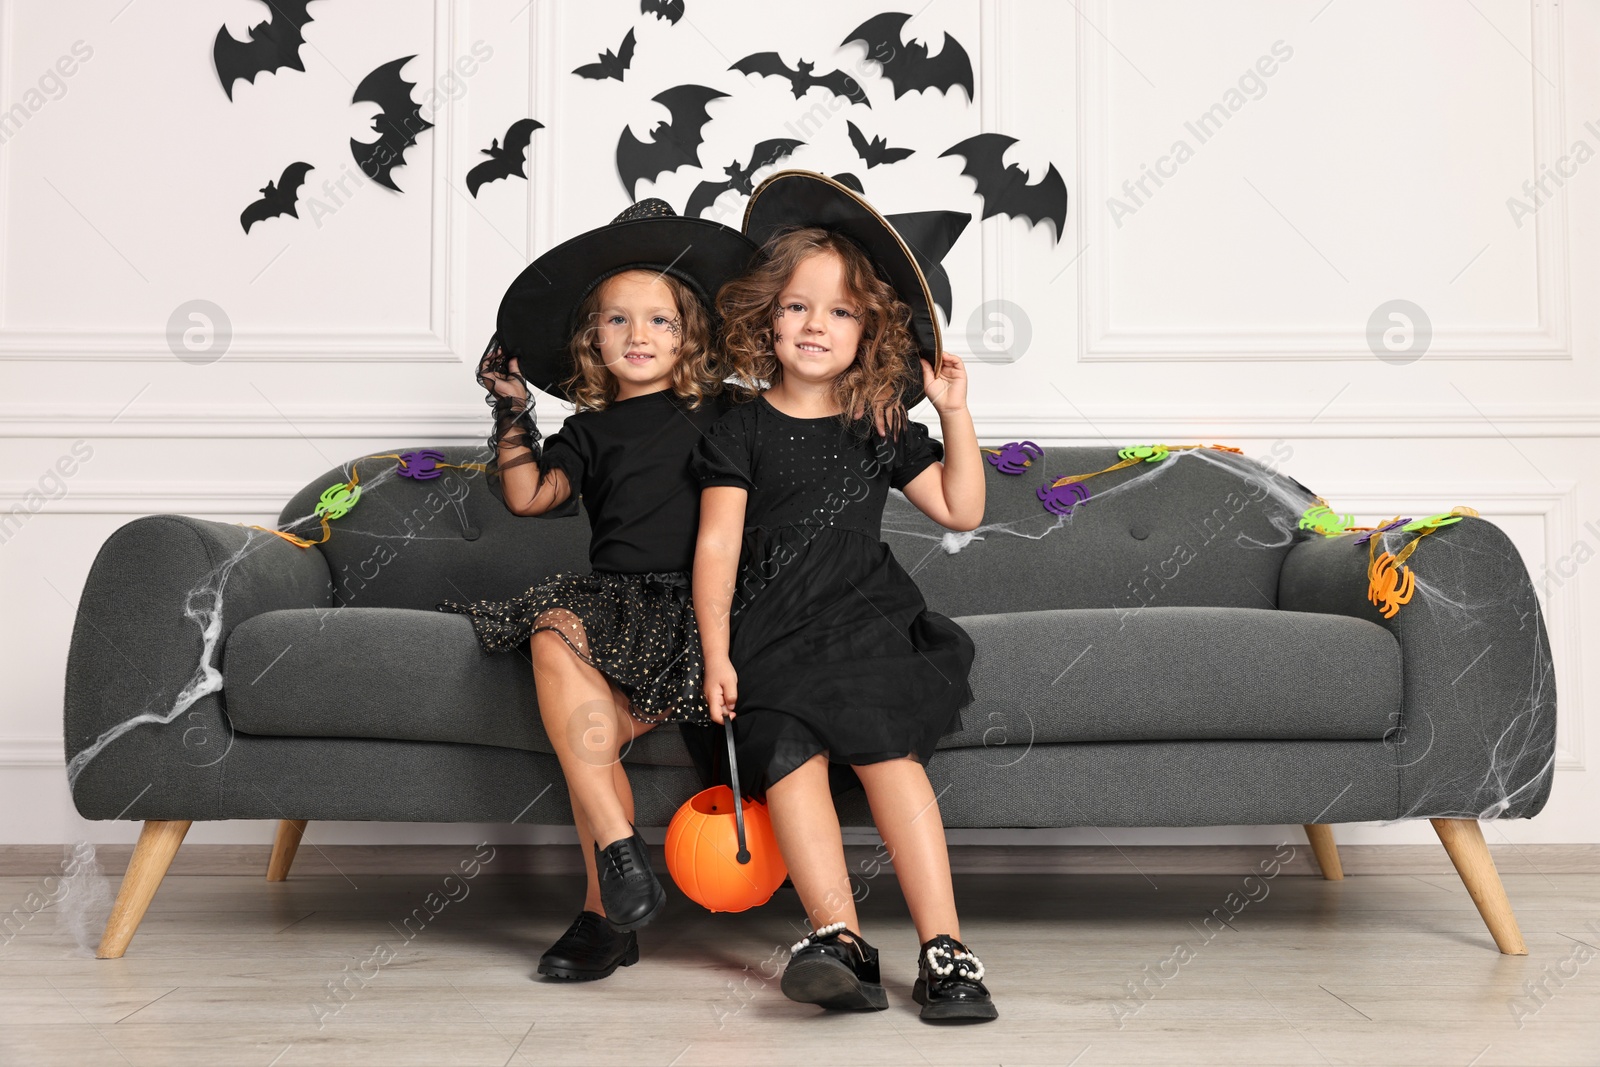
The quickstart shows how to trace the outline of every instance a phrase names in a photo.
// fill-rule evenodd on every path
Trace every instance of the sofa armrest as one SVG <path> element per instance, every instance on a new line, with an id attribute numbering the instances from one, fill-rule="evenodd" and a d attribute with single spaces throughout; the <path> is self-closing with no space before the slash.
<path id="1" fill-rule="evenodd" d="M 221 699 L 220 649 L 234 626 L 253 615 L 280 608 L 331 607 L 334 593 L 325 556 L 260 530 L 175 515 L 140 517 L 118 529 L 102 546 L 85 581 L 67 659 L 64 732 L 69 785 L 79 814 L 92 819 L 214 819 L 225 755 L 232 737 Z"/>
<path id="2" fill-rule="evenodd" d="M 1529 573 L 1516 548 L 1497 525 L 1470 515 L 1430 533 L 1406 562 L 1416 578 L 1413 598 L 1387 620 L 1367 596 L 1368 549 L 1352 536 L 1316 537 L 1295 545 L 1285 557 L 1277 595 L 1280 609 L 1354 616 L 1378 623 L 1392 632 L 1401 649 L 1403 691 L 1401 718 L 1387 740 L 1400 775 L 1398 817 L 1487 818 L 1531 817 L 1544 807 L 1552 784 L 1555 742 L 1556 691 L 1548 635 Z M 1416 534 L 1379 534 L 1376 552 L 1396 551 Z"/>

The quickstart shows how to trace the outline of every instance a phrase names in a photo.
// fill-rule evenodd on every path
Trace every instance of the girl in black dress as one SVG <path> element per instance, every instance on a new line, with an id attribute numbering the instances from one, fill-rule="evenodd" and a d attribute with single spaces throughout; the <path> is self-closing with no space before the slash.
<path id="1" fill-rule="evenodd" d="M 864 786 L 922 942 L 915 994 L 928 1021 L 995 1019 L 981 963 L 960 940 L 943 823 L 924 765 L 942 734 L 959 727 L 974 646 L 960 626 L 927 609 L 919 591 L 880 539 L 882 511 L 891 486 L 945 528 L 970 531 L 982 522 L 985 494 L 982 461 L 966 402 L 966 376 L 960 359 L 944 353 L 939 372 L 918 360 L 907 307 L 852 238 L 832 230 L 802 227 L 770 240 L 750 274 L 724 287 L 719 298 L 726 357 L 748 379 L 770 383 L 763 395 L 729 410 L 697 450 L 694 464 L 703 492 L 693 580 L 711 718 L 733 718 L 741 783 L 768 804 L 777 839 L 814 932 L 795 946 L 781 984 L 786 996 L 831 1008 L 886 1008 L 876 951 L 860 934 L 829 782 L 830 764 L 849 765 Z M 918 423 L 906 423 L 899 398 L 920 385 L 942 420 L 943 448 Z M 888 399 L 898 430 L 885 437 L 864 415 Z"/>
<path id="2" fill-rule="evenodd" d="M 573 508 L 581 495 L 589 517 L 591 574 L 561 573 L 509 600 L 439 604 L 439 608 L 469 615 L 483 649 L 490 652 L 530 649 L 541 720 L 565 777 L 589 877 L 583 911 L 540 962 L 539 973 L 565 979 L 599 979 L 639 959 L 635 931 L 657 915 L 666 899 L 632 823 L 634 799 L 618 753 L 634 739 L 662 722 L 707 722 L 698 634 L 689 597 L 689 572 L 698 524 L 698 488 L 689 469 L 691 450 L 727 406 L 713 358 L 711 292 L 746 265 L 755 247 L 736 231 L 713 221 L 677 217 L 665 202 L 649 199 L 625 211 L 610 225 L 577 237 L 542 256 L 514 282 L 501 305 L 498 331 L 477 371 L 495 414 L 490 477 L 499 481 L 506 506 L 518 515 L 535 516 Z M 542 446 L 525 377 L 571 399 L 577 411 Z"/>

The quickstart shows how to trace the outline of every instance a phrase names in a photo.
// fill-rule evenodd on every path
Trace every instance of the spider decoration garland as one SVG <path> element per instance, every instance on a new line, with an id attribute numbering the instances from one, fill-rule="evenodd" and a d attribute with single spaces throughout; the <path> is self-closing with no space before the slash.
<path id="1" fill-rule="evenodd" d="M 391 459 L 397 461 L 396 474 L 413 480 L 424 481 L 439 477 L 444 468 L 487 472 L 486 464 L 454 464 L 443 462 L 444 453 L 431 449 L 419 449 L 396 454 L 381 454 L 359 458 L 352 462 L 350 480 L 331 485 L 322 492 L 312 513 L 320 520 L 322 535 L 314 541 L 283 530 L 252 524 L 247 528 L 260 530 L 277 536 L 302 549 L 327 542 L 331 537 L 331 521 L 345 517 L 360 499 L 363 491 L 360 482 L 359 464 L 368 460 Z"/>
<path id="2" fill-rule="evenodd" d="M 1462 505 L 1447 512 L 1412 520 L 1397 517 L 1366 531 L 1355 543 L 1367 545 L 1369 557 L 1367 573 L 1369 602 L 1377 606 L 1383 618 L 1393 618 L 1402 606 L 1410 602 L 1415 590 L 1415 574 L 1404 564 L 1415 552 L 1424 537 L 1444 527 L 1458 522 L 1465 516 L 1479 516 L 1475 509 Z M 1388 552 L 1378 553 L 1374 535 L 1398 529 L 1405 532 L 1421 531 L 1395 555 Z"/>
<path id="3" fill-rule="evenodd" d="M 1037 489 L 1036 494 L 1046 512 L 1062 517 L 1070 516 L 1074 508 L 1086 502 L 1092 495 L 1086 483 L 1088 478 L 1133 466 L 1139 463 L 1160 463 L 1176 451 L 1206 449 L 1242 454 L 1242 450 L 1231 446 L 1213 445 L 1176 445 L 1155 444 L 1124 447 L 1118 450 L 1119 462 L 1098 471 L 1060 477 Z M 1002 474 L 1018 476 L 1031 466 L 1034 460 L 1043 458 L 1044 450 L 1033 441 L 1007 442 L 998 448 L 985 448 L 988 462 Z"/>
<path id="4" fill-rule="evenodd" d="M 1405 565 L 1423 537 L 1466 516 L 1478 516 L 1477 510 L 1463 505 L 1446 512 L 1415 519 L 1396 517 L 1375 527 L 1355 526 L 1353 515 L 1336 513 L 1324 498 L 1317 496 L 1314 503 L 1301 514 L 1296 527 L 1330 538 L 1361 532 L 1354 544 L 1369 546 L 1368 598 L 1384 618 L 1393 618 L 1415 593 L 1415 574 Z M 1128 446 L 1118 450 L 1119 462 L 1097 471 L 1059 477 L 1040 486 L 1035 493 L 1045 511 L 1065 519 L 1091 498 L 1087 479 L 1143 463 L 1160 463 L 1179 451 L 1206 449 L 1243 454 L 1240 448 L 1218 445 L 1151 445 Z M 996 448 L 983 448 L 988 462 L 1004 475 L 1018 476 L 1044 455 L 1043 448 L 1031 441 L 1015 441 Z M 1419 534 L 1395 554 L 1377 551 L 1373 536 L 1397 530 Z"/>

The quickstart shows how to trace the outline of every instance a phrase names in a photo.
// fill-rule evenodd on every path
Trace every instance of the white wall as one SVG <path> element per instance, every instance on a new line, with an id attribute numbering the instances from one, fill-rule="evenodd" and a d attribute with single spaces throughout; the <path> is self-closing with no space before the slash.
<path id="1" fill-rule="evenodd" d="M 700 155 L 708 173 L 812 116 L 793 165 L 859 174 L 885 211 L 982 206 L 944 148 L 985 129 L 1021 138 L 1008 157 L 1037 177 L 1053 162 L 1072 190 L 1066 234 L 1003 217 L 973 223 L 947 260 L 957 298 L 950 348 L 974 356 L 973 404 L 983 438 L 1061 443 L 1223 442 L 1263 456 L 1279 443 L 1293 449 L 1284 469 L 1363 522 L 1469 504 L 1506 529 L 1542 585 L 1556 650 L 1561 717 L 1555 796 L 1540 819 L 1495 826 L 1490 842 L 1597 842 L 1600 680 L 1585 671 L 1583 634 L 1600 632 L 1600 481 L 1589 451 L 1600 431 L 1596 286 L 1600 151 L 1600 3 L 1180 2 L 1176 0 L 934 0 L 907 27 L 911 37 L 957 36 L 978 67 L 977 98 L 912 93 L 897 101 L 871 66 L 862 77 L 874 107 L 830 111 L 820 91 L 797 103 L 778 79 L 743 81 L 728 65 L 766 48 L 851 69 L 864 53 L 834 45 L 878 6 L 814 0 L 797 23 L 792 3 L 692 0 L 679 26 L 640 16 L 629 1 L 403 0 L 313 4 L 302 73 L 265 74 L 225 99 L 208 59 L 219 18 L 239 37 L 267 11 L 254 0 L 226 0 L 207 11 L 158 4 L 0 0 L 0 114 L 22 105 L 25 120 L 0 129 L 0 511 L 24 495 L 79 440 L 91 451 L 55 499 L 0 545 L 0 842 L 132 841 L 132 824 L 84 824 L 71 809 L 61 764 L 61 687 L 74 607 L 95 549 L 134 516 L 165 511 L 268 524 L 289 492 L 341 460 L 405 443 L 481 441 L 484 410 L 470 375 L 505 285 L 534 254 L 626 207 L 612 152 L 625 122 L 643 137 L 665 114 L 648 97 L 678 82 L 699 81 L 736 94 L 716 104 Z M 404 190 L 323 186 L 355 171 L 346 140 L 367 137 L 372 105 L 348 106 L 354 82 L 380 62 L 416 52 L 406 74 L 441 103 L 395 180 Z M 1372 310 L 1399 297 L 1423 307 L 1434 331 L 1426 358 L 1403 366 L 1375 358 L 1365 337 Z M 201 366 L 174 358 L 164 335 L 170 314 L 193 298 L 222 306 L 234 331 L 225 357 Z M 522 116 L 539 118 L 528 174 L 467 197 L 463 178 L 489 140 Z M 257 187 L 295 158 L 315 163 L 299 212 L 241 233 L 236 218 Z M 319 828 L 322 842 L 480 840 L 477 827 L 350 825 Z M 1014 304 L 1032 339 L 1015 360 L 968 330 L 991 300 Z M 636 25 L 638 52 L 626 83 L 581 81 L 568 72 L 618 41 Z M 1273 827 L 1106 832 L 1117 842 L 1268 842 Z M 848 148 L 844 118 L 918 153 L 893 167 L 867 170 Z M 1507 202 L 1583 142 L 1585 161 L 1520 218 Z M 1341 828 L 1350 842 L 1428 842 L 1426 825 Z M 270 826 L 239 823 L 196 828 L 191 840 L 266 842 Z M 688 168 L 638 188 L 682 206 L 701 173 Z M 1203 142 L 1187 126 L 1219 102 L 1229 117 Z M 1103 843 L 1094 829 L 1016 836 L 1020 840 Z M 93 53 L 58 83 L 46 74 L 79 43 Z M 737 225 L 743 202 L 730 194 L 717 207 Z M 471 75 L 445 75 L 464 56 Z"/>

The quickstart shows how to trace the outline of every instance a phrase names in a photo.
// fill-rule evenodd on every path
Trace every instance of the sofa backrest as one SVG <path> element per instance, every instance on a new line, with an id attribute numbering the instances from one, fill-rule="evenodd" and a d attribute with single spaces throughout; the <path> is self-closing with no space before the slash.
<path id="1" fill-rule="evenodd" d="M 1211 450 L 1173 453 L 1160 463 L 1145 463 L 1088 479 L 1089 497 L 1064 518 L 1045 511 L 1037 491 L 1059 476 L 1097 471 L 1117 462 L 1116 447 L 1049 448 L 1020 475 L 1008 476 L 985 464 L 988 493 L 984 526 L 973 535 L 947 534 L 895 493 L 884 516 L 884 539 L 919 584 L 931 608 L 952 616 L 1047 609 L 1161 606 L 1276 607 L 1278 572 L 1291 544 L 1312 535 L 1297 529 L 1298 518 L 1314 499 L 1304 487 L 1241 455 Z M 397 476 L 395 460 L 363 459 L 359 464 L 362 495 L 346 515 L 330 522 L 332 537 L 312 550 L 326 555 L 340 605 L 431 609 L 442 600 L 504 599 L 561 570 L 587 571 L 588 524 L 585 516 L 527 518 L 512 515 L 478 472 L 450 469 L 426 482 Z M 309 485 L 288 502 L 279 521 L 305 538 L 321 536 L 313 511 L 323 491 L 349 475 L 334 469 Z M 481 447 L 436 447 L 450 464 L 482 462 Z"/>
<path id="2" fill-rule="evenodd" d="M 969 542 L 965 534 L 946 535 L 905 500 L 893 495 L 884 520 L 885 540 L 917 582 L 931 608 L 951 616 L 1035 610 L 1161 606 L 1277 607 L 1277 577 L 1290 544 L 1311 535 L 1297 529 L 1299 517 L 1315 500 L 1305 488 L 1242 455 L 1209 449 L 1173 452 L 1159 463 L 1144 463 L 1087 479 L 1088 497 L 1063 518 L 1046 511 L 1037 493 L 1058 478 L 1102 470 L 1118 462 L 1117 446 L 1048 448 L 1019 475 L 1006 475 L 986 463 L 987 498 L 984 523 Z M 966 542 L 954 555 L 945 549 Z"/>
<path id="3" fill-rule="evenodd" d="M 444 468 L 436 478 L 420 481 L 396 475 L 398 464 L 393 459 L 361 459 L 357 464 L 363 493 L 345 516 L 330 522 L 331 538 L 311 550 L 325 553 L 333 580 L 336 604 L 353 606 L 431 609 L 443 600 L 504 599 L 521 592 L 559 570 L 588 571 L 588 523 L 580 508 L 570 517 L 520 517 L 509 512 L 481 472 Z M 313 540 L 322 534 L 313 514 L 322 492 L 350 477 L 344 470 L 331 470 L 296 494 L 280 514 L 280 525 L 299 535 Z M 482 463 L 487 451 L 481 446 L 401 446 L 383 451 L 390 454 L 431 447 L 452 464 Z"/>

